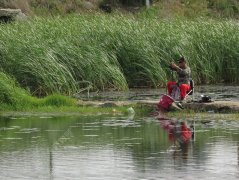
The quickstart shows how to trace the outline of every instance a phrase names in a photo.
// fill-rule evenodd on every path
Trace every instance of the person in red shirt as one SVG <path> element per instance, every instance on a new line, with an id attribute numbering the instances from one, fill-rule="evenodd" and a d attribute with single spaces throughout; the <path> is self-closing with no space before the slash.
<path id="1" fill-rule="evenodd" d="M 178 75 L 178 80 L 177 82 L 171 81 L 170 80 L 167 84 L 168 93 L 171 97 L 174 88 L 179 87 L 180 91 L 180 100 L 183 100 L 185 97 L 187 93 L 190 89 L 190 85 L 191 71 L 187 64 L 187 63 L 184 57 L 181 57 L 178 61 L 178 65 L 177 65 L 174 63 L 170 64 L 170 68 L 174 71 L 176 71 Z"/>

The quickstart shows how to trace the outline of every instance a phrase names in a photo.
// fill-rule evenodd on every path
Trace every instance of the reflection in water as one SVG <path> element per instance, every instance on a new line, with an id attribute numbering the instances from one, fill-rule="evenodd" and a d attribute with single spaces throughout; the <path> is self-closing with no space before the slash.
<path id="1" fill-rule="evenodd" d="M 52 151 L 58 150 L 56 149 L 60 147 L 59 146 L 63 145 L 69 140 L 74 137 L 73 136 L 71 129 L 75 127 L 76 126 L 70 126 L 63 134 L 62 136 L 61 136 L 52 143 L 49 146 L 49 163 L 50 175 L 50 179 L 54 179 L 54 174 L 53 153 Z"/>
<path id="2" fill-rule="evenodd" d="M 49 169 L 50 173 L 49 171 L 50 177 L 50 179 L 53 179 L 53 156 L 52 149 L 50 146 L 49 151 Z"/>
<path id="3" fill-rule="evenodd" d="M 169 120 L 160 120 L 160 123 L 163 129 L 167 131 L 170 142 L 171 141 L 175 144 L 173 145 L 179 144 L 179 146 L 183 144 L 188 144 L 192 136 L 192 132 L 191 129 L 188 128 L 185 122 L 180 122 Z"/>
<path id="4" fill-rule="evenodd" d="M 186 122 L 181 121 L 181 122 L 165 118 L 159 111 L 159 116 L 157 116 L 157 118 L 159 121 L 162 128 L 163 129 L 167 132 L 169 141 L 173 143 L 168 150 L 173 152 L 173 155 L 174 159 L 180 157 L 185 160 L 187 159 L 188 155 L 188 151 L 190 142 L 195 139 L 195 128 L 193 123 L 190 127 L 188 127 Z"/>
<path id="5" fill-rule="evenodd" d="M 105 116 L 62 117 L 45 119 L 35 117 L 22 119 L 1 119 L 0 124 L 0 179 L 103 179 L 120 179 L 178 179 L 183 177 L 185 179 L 206 179 L 209 177 L 216 178 L 238 179 L 239 147 L 239 122 L 217 121 L 210 119 L 211 123 L 207 123 L 195 122 L 191 119 L 180 121 L 159 117 L 156 119 L 153 117 L 138 117 L 129 113 L 129 116 L 115 116 L 111 117 Z M 197 133 L 195 138 L 192 128 Z"/>

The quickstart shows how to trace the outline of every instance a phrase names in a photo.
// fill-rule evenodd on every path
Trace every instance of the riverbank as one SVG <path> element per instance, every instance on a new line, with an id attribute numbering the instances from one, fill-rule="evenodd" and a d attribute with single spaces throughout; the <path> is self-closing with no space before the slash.
<path id="1" fill-rule="evenodd" d="M 155 108 L 159 101 L 160 95 L 165 89 L 143 90 L 123 92 L 119 92 L 115 94 L 112 92 L 105 92 L 105 95 L 103 94 L 94 95 L 87 98 L 88 100 L 80 100 L 80 97 L 74 98 L 57 94 L 50 95 L 43 98 L 32 97 L 28 92 L 23 89 L 18 87 L 13 80 L 3 74 L 0 73 L 0 79 L 2 83 L 0 97 L 1 101 L 0 110 L 0 116 L 22 115 L 27 116 L 27 115 L 48 114 L 53 114 L 55 116 L 76 115 L 109 114 L 115 115 L 118 114 L 127 114 L 130 107 L 132 107 L 137 113 L 137 115 L 144 115 L 148 116 Z M 233 113 L 237 114 L 239 111 L 239 101 L 236 100 L 238 94 L 233 92 L 238 88 L 229 86 L 227 87 L 224 86 L 224 90 L 217 87 L 215 89 L 208 87 L 197 87 L 196 96 L 202 93 L 207 89 L 213 96 L 218 96 L 219 99 L 210 103 L 196 103 L 198 102 L 182 104 L 186 108 L 178 113 L 183 113 L 188 114 L 192 112 L 197 113 L 206 112 Z M 234 95 L 235 101 L 227 99 L 234 96 L 222 93 L 230 91 Z M 95 98 L 98 98 L 102 100 L 93 100 Z M 105 99 L 115 99 L 110 101 Z M 221 98 L 225 98 L 225 100 L 221 100 Z M 126 99 L 124 100 L 116 100 L 118 99 Z M 92 98 L 92 100 L 88 99 Z"/>
<path id="2" fill-rule="evenodd" d="M 228 113 L 239 113 L 239 101 L 215 101 L 206 103 L 198 102 L 193 102 L 183 103 L 182 105 L 185 109 L 186 110 L 192 110 L 196 112 L 209 112 Z M 104 107 L 129 106 L 133 104 L 140 107 L 140 106 L 144 107 L 151 107 L 152 109 L 156 107 L 159 102 L 158 100 L 136 100 L 132 101 L 85 101 L 79 101 L 78 103 L 82 105 L 89 106 L 100 107 Z"/>
<path id="3" fill-rule="evenodd" d="M 239 120 L 239 101 L 213 101 L 215 102 L 205 103 L 194 102 L 192 103 L 184 103 L 183 105 L 184 109 L 180 110 L 173 108 L 172 107 L 172 111 L 167 112 L 166 115 L 169 118 L 180 120 L 189 119 L 199 121 L 206 121 L 210 122 L 211 119 L 218 120 Z M 146 116 L 148 117 L 153 115 L 156 110 L 156 107 L 159 101 L 157 100 L 135 100 L 133 101 L 79 101 L 78 103 L 84 106 L 103 107 L 123 107 L 121 106 L 132 107 L 134 110 L 136 115 Z M 129 113 L 128 112 L 127 110 L 125 114 Z"/>
<path id="4" fill-rule="evenodd" d="M 31 117 L 39 117 L 43 118 L 52 117 L 59 117 L 92 116 L 98 116 L 105 115 L 114 117 L 115 116 L 119 116 L 128 117 L 128 116 L 136 118 L 145 117 L 149 118 L 150 117 L 154 117 L 157 113 L 155 115 L 155 108 L 158 101 L 141 101 L 136 102 L 122 101 L 113 101 L 115 102 L 109 101 L 102 102 L 96 101 L 87 101 L 83 102 L 78 100 L 78 105 L 69 107 L 65 106 L 60 107 L 52 106 L 47 106 L 35 109 L 28 109 L 15 111 L 13 110 L 4 111 L 0 111 L 0 117 L 9 117 L 13 118 L 18 117 L 22 118 Z M 175 119 L 176 120 L 180 120 L 189 119 L 197 121 L 206 121 L 210 122 L 211 119 L 216 120 L 226 120 L 230 121 L 239 120 L 239 111 L 218 111 L 210 109 L 200 109 L 186 108 L 179 111 L 171 111 L 165 114 L 167 118 Z M 212 106 L 212 104 L 204 105 L 202 106 Z M 222 106 L 223 104 L 219 105 Z"/>
<path id="5" fill-rule="evenodd" d="M 0 109 L 0 116 L 3 117 L 45 117 L 51 116 L 55 117 L 66 116 L 96 116 L 100 115 L 121 116 L 128 116 L 133 111 L 134 115 L 138 117 L 148 117 L 152 116 L 152 112 L 155 112 L 161 93 L 163 93 L 163 89 L 157 90 L 145 90 L 131 91 L 126 93 L 120 92 L 115 92 L 115 94 L 111 92 L 105 92 L 105 94 L 101 94 L 92 96 L 92 95 L 84 100 L 83 95 L 81 99 L 68 97 L 60 95 L 53 95 L 42 98 L 31 97 L 29 94 L 24 94 L 25 91 L 19 91 L 22 93 L 13 94 L 17 92 L 16 89 L 11 91 L 9 90 L 6 92 L 11 92 L 10 95 L 14 95 L 13 97 L 9 96 L 8 99 L 11 99 L 10 104 L 1 104 Z M 239 120 L 239 101 L 237 101 L 237 94 L 235 93 L 234 100 L 230 100 L 230 96 L 224 97 L 223 93 L 225 90 L 233 92 L 236 87 L 229 87 L 219 90 L 220 88 L 216 87 L 215 89 L 208 87 L 205 89 L 210 89 L 210 92 L 215 94 L 210 94 L 214 97 L 217 97 L 214 102 L 208 103 L 186 103 L 182 105 L 186 108 L 182 110 L 168 112 L 166 116 L 177 119 L 188 118 L 200 120 L 213 117 L 215 119 Z M 196 97 L 204 91 L 205 87 L 197 88 Z M 98 99 L 100 100 L 94 100 L 94 97 Z"/>
<path id="6" fill-rule="evenodd" d="M 1 109 L 0 112 L 0 116 L 40 116 L 44 115 L 59 116 L 75 116 L 84 115 L 82 116 L 89 115 L 95 115 L 108 114 L 112 115 L 127 114 L 127 109 L 132 106 L 126 105 L 115 107 L 116 106 L 106 107 L 96 106 L 83 104 L 79 105 L 80 104 L 76 104 L 74 105 L 69 105 L 71 106 L 63 105 L 59 106 L 51 105 L 46 106 L 32 107 L 20 108 L 16 109 L 10 106 L 6 106 L 5 109 Z"/>

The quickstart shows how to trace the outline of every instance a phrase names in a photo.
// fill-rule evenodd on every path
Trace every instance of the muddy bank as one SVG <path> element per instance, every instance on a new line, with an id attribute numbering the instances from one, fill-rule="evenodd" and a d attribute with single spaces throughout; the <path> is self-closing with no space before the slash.
<path id="1" fill-rule="evenodd" d="M 185 108 L 194 110 L 199 111 L 208 111 L 221 112 L 225 112 L 225 113 L 229 112 L 233 112 L 238 113 L 239 111 L 239 102 L 233 101 L 214 101 L 216 102 L 204 103 L 197 103 L 199 102 L 187 103 L 183 104 L 183 105 Z"/>
<path id="2" fill-rule="evenodd" d="M 123 106 L 135 104 L 155 108 L 163 94 L 165 94 L 165 89 L 161 88 L 162 89 L 133 89 L 127 92 L 103 92 L 95 94 L 93 93 L 90 94 L 90 97 L 84 96 L 84 93 L 78 98 L 83 100 L 78 103 L 82 105 L 95 106 L 105 107 L 118 106 Z M 211 86 L 197 86 L 195 90 L 194 96 L 194 100 L 199 101 L 201 100 L 201 95 L 208 95 L 212 98 L 213 102 L 207 103 L 201 103 L 197 102 L 189 103 L 184 103 L 183 105 L 185 109 L 190 109 L 194 111 L 201 112 L 209 111 L 214 112 L 237 113 L 239 112 L 239 99 L 238 86 L 232 86 L 215 85 Z"/>
<path id="3" fill-rule="evenodd" d="M 194 102 L 188 103 L 184 103 L 182 104 L 185 109 L 188 109 L 200 112 L 209 111 L 215 112 L 232 113 L 238 113 L 239 111 L 239 101 L 213 101 L 215 102 L 204 103 Z M 154 100 L 135 100 L 133 101 L 79 101 L 78 103 L 79 105 L 88 106 L 111 107 L 115 106 L 116 107 L 121 106 L 125 106 L 135 104 L 145 106 L 149 106 L 153 108 L 158 104 L 158 101 Z"/>

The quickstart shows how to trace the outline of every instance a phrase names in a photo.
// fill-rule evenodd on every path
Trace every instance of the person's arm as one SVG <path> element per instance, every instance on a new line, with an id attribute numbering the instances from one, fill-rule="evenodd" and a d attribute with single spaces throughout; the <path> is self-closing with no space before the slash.
<path id="1" fill-rule="evenodd" d="M 190 73 L 188 69 L 186 68 L 187 69 L 182 69 L 178 66 L 176 64 L 172 63 L 171 66 L 171 68 L 175 70 L 175 72 L 176 70 L 178 74 L 187 75 L 191 74 Z"/>
<path id="2" fill-rule="evenodd" d="M 188 69 L 182 69 L 178 67 L 176 70 L 178 74 L 185 75 L 189 75 L 190 73 Z"/>
<path id="3" fill-rule="evenodd" d="M 177 71 L 177 68 L 179 68 L 175 63 L 171 63 L 170 66 L 171 70 Z"/>

